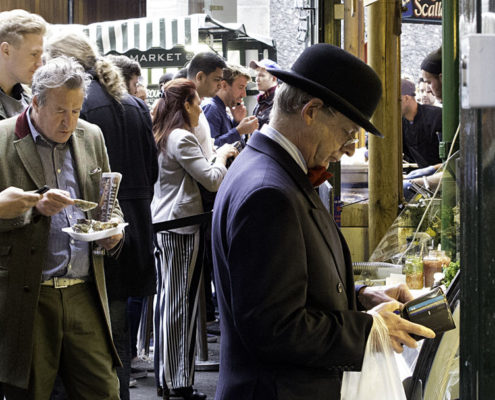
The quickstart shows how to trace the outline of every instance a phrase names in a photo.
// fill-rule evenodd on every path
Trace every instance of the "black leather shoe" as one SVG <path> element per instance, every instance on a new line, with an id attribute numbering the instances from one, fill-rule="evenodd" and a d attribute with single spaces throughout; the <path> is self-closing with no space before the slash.
<path id="1" fill-rule="evenodd" d="M 173 398 L 182 398 L 185 400 L 205 400 L 208 396 L 201 392 L 199 392 L 191 387 L 182 387 L 184 388 L 180 388 L 172 389 L 170 391 L 170 397 Z"/>
<path id="2" fill-rule="evenodd" d="M 157 387 L 157 396 L 163 399 L 164 400 L 169 400 L 170 398 L 170 393 L 168 387 L 163 388 L 161 387 Z"/>

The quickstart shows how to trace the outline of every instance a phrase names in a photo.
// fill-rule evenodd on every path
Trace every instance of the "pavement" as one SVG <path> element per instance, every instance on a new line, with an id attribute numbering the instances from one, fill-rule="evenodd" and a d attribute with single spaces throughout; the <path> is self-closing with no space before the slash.
<path id="1" fill-rule="evenodd" d="M 193 387 L 199 391 L 204 393 L 208 396 L 207 399 L 214 399 L 216 387 L 218 379 L 218 370 L 214 371 L 204 371 L 203 368 L 211 368 L 211 364 L 218 364 L 219 360 L 220 336 L 210 336 L 211 340 L 215 339 L 215 342 L 208 343 L 208 360 L 203 362 L 197 361 L 196 365 L 195 380 Z M 137 379 L 137 386 L 134 388 L 130 388 L 130 400 L 149 400 L 158 399 L 154 375 L 154 372 L 148 372 L 147 377 L 139 379 Z M 149 356 L 152 362 L 153 358 L 152 349 L 151 348 Z"/>

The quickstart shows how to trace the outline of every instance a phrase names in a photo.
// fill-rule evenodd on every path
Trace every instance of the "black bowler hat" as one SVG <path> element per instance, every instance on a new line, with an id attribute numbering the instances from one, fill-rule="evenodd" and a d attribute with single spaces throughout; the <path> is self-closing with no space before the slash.
<path id="1" fill-rule="evenodd" d="M 296 87 L 320 99 L 326 104 L 337 110 L 369 132 L 381 137 L 383 136 L 369 120 L 374 112 L 381 97 L 382 91 L 381 81 L 373 69 L 356 57 L 338 47 L 328 44 L 316 44 L 305 49 L 294 63 L 289 71 L 278 70 L 269 68 L 267 71 L 289 85 Z"/>

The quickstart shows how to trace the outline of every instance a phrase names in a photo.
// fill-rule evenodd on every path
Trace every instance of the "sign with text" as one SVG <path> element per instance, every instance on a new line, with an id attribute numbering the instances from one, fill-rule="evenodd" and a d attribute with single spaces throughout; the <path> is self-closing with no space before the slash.
<path id="1" fill-rule="evenodd" d="M 169 67 L 182 67 L 194 57 L 194 53 L 186 51 L 183 46 L 177 46 L 170 49 L 168 49 L 153 47 L 145 51 L 143 51 L 136 49 L 131 49 L 122 54 L 115 51 L 111 51 L 106 54 L 124 55 L 138 62 L 142 68 Z"/>
<path id="2" fill-rule="evenodd" d="M 405 9 L 402 14 L 402 22 L 407 23 L 417 23 L 438 24 L 442 24 L 442 0 L 402 0 L 403 9 Z"/>

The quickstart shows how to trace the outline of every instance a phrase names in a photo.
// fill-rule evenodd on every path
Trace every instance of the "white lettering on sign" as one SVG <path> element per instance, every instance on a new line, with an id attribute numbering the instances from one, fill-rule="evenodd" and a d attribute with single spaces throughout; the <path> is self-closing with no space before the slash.
<path id="1" fill-rule="evenodd" d="M 182 53 L 178 53 L 156 54 L 152 54 L 154 53 L 146 55 L 147 54 L 142 54 L 141 56 L 137 55 L 133 56 L 129 56 L 129 59 L 130 58 L 141 63 L 142 62 L 163 62 L 167 61 L 170 62 L 175 61 L 179 61 Z"/>
<path id="2" fill-rule="evenodd" d="M 180 57 L 181 53 L 168 53 L 167 56 L 167 61 L 176 61 L 180 60 Z"/>
<path id="3" fill-rule="evenodd" d="M 421 4 L 421 0 L 414 0 L 415 7 L 414 12 L 415 16 L 425 18 L 442 18 L 442 6 L 441 2 L 435 2 L 435 4 Z"/>

